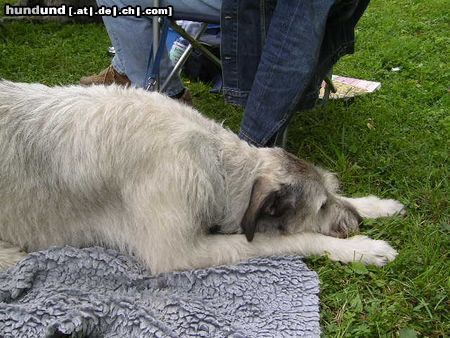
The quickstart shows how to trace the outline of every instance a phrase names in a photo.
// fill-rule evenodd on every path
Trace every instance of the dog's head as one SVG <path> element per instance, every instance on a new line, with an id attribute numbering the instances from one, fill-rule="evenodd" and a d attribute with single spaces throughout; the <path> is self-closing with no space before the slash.
<path id="1" fill-rule="evenodd" d="M 348 203 L 339 198 L 336 192 L 338 188 L 338 182 L 334 175 L 294 156 L 280 149 L 272 149 L 272 155 L 274 159 L 268 167 L 267 173 L 257 177 L 254 182 L 249 203 L 241 222 L 241 228 L 249 242 L 253 239 L 255 232 L 279 232 L 289 234 L 299 232 L 318 232 L 337 237 L 346 237 L 351 232 L 357 230 L 362 219 L 353 207 Z"/>

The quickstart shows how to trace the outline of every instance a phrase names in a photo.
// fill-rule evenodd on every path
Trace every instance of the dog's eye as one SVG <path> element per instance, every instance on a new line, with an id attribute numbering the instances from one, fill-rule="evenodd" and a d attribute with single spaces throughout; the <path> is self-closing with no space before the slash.
<path id="1" fill-rule="evenodd" d="M 328 205 L 328 201 L 324 201 L 326 202 L 323 202 L 320 208 L 322 210 L 326 209 L 326 208 Z"/>
<path id="2" fill-rule="evenodd" d="M 272 208 L 268 208 L 266 212 L 266 215 L 272 217 L 276 217 L 280 216 L 280 211 L 275 208 L 276 207 L 270 207 Z"/>

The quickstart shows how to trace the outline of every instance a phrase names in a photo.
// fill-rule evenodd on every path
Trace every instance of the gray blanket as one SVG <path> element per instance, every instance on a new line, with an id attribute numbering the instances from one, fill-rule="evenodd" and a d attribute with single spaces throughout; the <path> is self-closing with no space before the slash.
<path id="1" fill-rule="evenodd" d="M 181 337 L 189 336 L 214 337 L 316 337 L 320 335 L 319 322 L 318 280 L 316 273 L 310 271 L 299 257 L 274 257 L 253 259 L 236 265 L 181 272 L 169 273 L 153 276 L 132 258 L 114 251 L 96 247 L 83 249 L 64 247 L 34 253 L 4 273 L 0 274 L 0 337 L 53 337 L 65 335 L 80 337 Z"/>

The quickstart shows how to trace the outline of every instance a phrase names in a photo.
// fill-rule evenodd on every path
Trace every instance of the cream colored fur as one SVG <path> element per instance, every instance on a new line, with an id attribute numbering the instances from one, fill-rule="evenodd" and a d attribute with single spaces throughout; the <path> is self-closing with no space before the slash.
<path id="1" fill-rule="evenodd" d="M 53 245 L 91 246 L 102 245 L 133 254 L 155 273 L 180 269 L 197 268 L 230 263 L 256 256 L 279 254 L 322 255 L 344 262 L 359 260 L 368 264 L 382 265 L 394 259 L 397 253 L 388 243 L 359 236 L 348 238 L 330 238 L 335 221 L 323 221 L 338 213 L 341 231 L 347 220 L 354 222 L 352 216 L 342 216 L 350 206 L 368 217 L 387 216 L 402 212 L 403 207 L 400 203 L 377 199 L 345 199 L 337 194 L 334 180 L 329 173 L 300 162 L 301 175 L 284 164 L 301 160 L 289 158 L 281 149 L 255 148 L 242 141 L 230 131 L 189 107 L 162 95 L 141 90 L 98 86 L 88 87 L 72 86 L 51 88 L 36 84 L 24 84 L 0 81 L 0 239 L 28 252 L 43 249 Z M 282 233 L 257 232 L 253 241 L 248 243 L 240 228 L 255 192 L 255 179 L 264 177 L 264 189 L 269 191 L 291 185 L 301 179 L 303 204 L 298 203 L 295 222 Z M 23 255 L 0 241 L 0 267 L 6 267 Z M 315 216 L 327 200 L 333 211 L 326 211 L 322 219 Z M 214 225 L 219 227 L 222 234 L 209 234 Z M 308 216 L 298 216 L 306 210 Z"/>

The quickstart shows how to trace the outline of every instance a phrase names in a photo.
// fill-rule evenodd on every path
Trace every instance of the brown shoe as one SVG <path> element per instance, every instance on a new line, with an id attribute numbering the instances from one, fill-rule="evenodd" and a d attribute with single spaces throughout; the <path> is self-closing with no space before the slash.
<path id="1" fill-rule="evenodd" d="M 178 100 L 183 103 L 190 106 L 193 106 L 193 102 L 191 94 L 189 90 L 187 89 L 185 89 L 183 94 Z"/>
<path id="2" fill-rule="evenodd" d="M 131 85 L 131 82 L 125 74 L 121 74 L 114 69 L 112 65 L 102 71 L 98 74 L 81 78 L 79 83 L 82 85 L 108 85 L 115 84 L 123 86 L 127 86 Z"/>
<path id="3" fill-rule="evenodd" d="M 177 95 L 172 97 L 172 98 L 177 100 L 187 105 L 192 106 L 193 106 L 192 96 L 191 96 L 190 92 L 186 87 L 181 93 Z"/>

